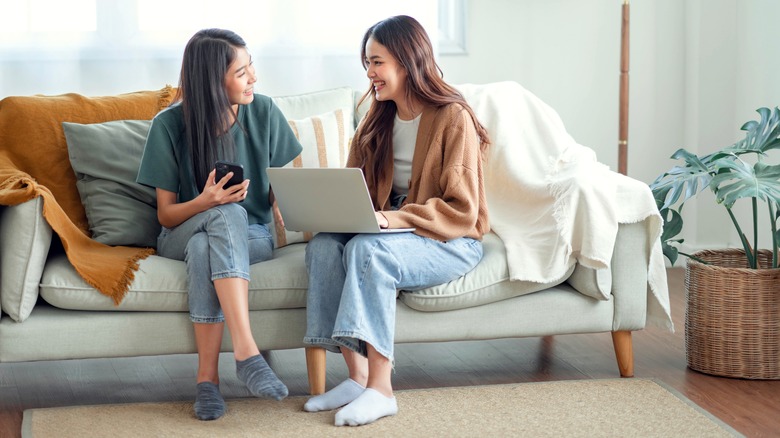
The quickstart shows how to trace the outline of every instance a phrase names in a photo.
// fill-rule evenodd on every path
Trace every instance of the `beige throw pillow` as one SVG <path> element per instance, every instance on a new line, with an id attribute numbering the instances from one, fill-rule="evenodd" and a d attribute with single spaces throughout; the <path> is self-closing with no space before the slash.
<path id="1" fill-rule="evenodd" d="M 348 108 L 341 108 L 333 111 L 299 120 L 289 120 L 288 123 L 303 147 L 303 152 L 285 167 L 303 167 L 308 168 L 315 167 L 324 168 L 345 167 L 350 141 L 354 131 L 352 124 L 352 110 Z M 276 247 L 279 248 L 293 243 L 306 242 L 312 237 L 312 233 L 290 231 L 281 226 L 281 214 L 275 202 L 273 208 L 274 221 L 271 225 Z"/>

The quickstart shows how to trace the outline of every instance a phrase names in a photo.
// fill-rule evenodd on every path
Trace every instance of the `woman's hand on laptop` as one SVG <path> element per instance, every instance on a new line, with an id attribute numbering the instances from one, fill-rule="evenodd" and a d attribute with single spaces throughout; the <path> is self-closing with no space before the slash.
<path id="1" fill-rule="evenodd" d="M 376 211 L 375 210 L 375 215 L 380 228 L 387 228 L 389 227 L 389 223 L 388 219 L 384 216 L 382 212 Z"/>

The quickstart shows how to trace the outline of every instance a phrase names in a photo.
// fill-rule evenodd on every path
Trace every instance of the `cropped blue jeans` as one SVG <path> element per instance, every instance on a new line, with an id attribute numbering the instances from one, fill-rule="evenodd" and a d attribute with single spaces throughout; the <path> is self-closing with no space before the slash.
<path id="1" fill-rule="evenodd" d="M 273 239 L 267 226 L 262 224 L 248 225 L 246 210 L 238 204 L 232 203 L 211 208 L 192 217 L 174 228 L 163 228 L 158 238 L 157 253 L 163 257 L 185 261 L 188 275 L 188 301 L 191 321 L 197 323 L 217 323 L 225 321 L 216 292 L 213 281 L 222 278 L 240 278 L 249 280 L 249 265 L 270 259 L 273 254 Z"/>
<path id="2" fill-rule="evenodd" d="M 367 344 L 371 345 L 377 352 L 393 361 L 397 290 L 415 290 L 449 282 L 462 276 L 474 268 L 481 259 L 483 251 L 481 241 L 469 238 L 458 238 L 445 243 L 411 233 L 359 234 L 319 233 L 307 244 L 305 260 L 309 275 L 309 285 L 307 297 L 307 331 L 303 342 L 337 352 L 342 346 L 367 357 Z"/>

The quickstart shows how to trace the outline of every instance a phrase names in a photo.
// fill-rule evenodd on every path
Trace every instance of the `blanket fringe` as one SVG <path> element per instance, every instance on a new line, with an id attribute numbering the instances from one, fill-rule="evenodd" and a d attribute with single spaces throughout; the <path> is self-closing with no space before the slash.
<path id="1" fill-rule="evenodd" d="M 155 253 L 155 249 L 118 246 L 111 246 L 95 241 L 85 234 L 71 222 L 54 198 L 52 193 L 45 187 L 35 184 L 35 196 L 43 196 L 43 216 L 61 240 L 67 257 L 71 264 L 84 281 L 102 294 L 111 298 L 115 305 L 120 305 L 135 277 L 134 273 L 139 267 L 139 261 Z"/>
<path id="2" fill-rule="evenodd" d="M 159 91 L 158 98 L 158 105 L 157 112 L 161 111 L 169 106 L 172 102 L 176 95 L 176 89 L 169 84 L 165 84 L 167 85 Z"/>
<path id="3" fill-rule="evenodd" d="M 112 286 L 107 288 L 95 280 L 92 276 L 90 272 L 84 272 L 80 269 L 76 269 L 82 278 L 91 286 L 97 290 L 102 294 L 111 298 L 116 306 L 120 305 L 129 290 L 130 286 L 135 278 L 135 273 L 139 268 L 139 262 L 144 259 L 155 253 L 155 249 L 150 248 L 141 249 L 133 256 L 128 260 L 124 267 L 123 275 Z"/>

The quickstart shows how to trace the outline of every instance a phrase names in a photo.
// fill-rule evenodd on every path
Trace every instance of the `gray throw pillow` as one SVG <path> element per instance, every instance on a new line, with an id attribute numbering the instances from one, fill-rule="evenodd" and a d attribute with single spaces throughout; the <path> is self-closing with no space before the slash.
<path id="1" fill-rule="evenodd" d="M 118 246 L 156 247 L 156 239 L 161 229 L 157 219 L 155 190 L 135 182 L 151 120 L 121 120 L 103 123 L 91 124 L 63 123 L 71 165 L 76 174 L 78 191 L 86 213 L 93 239 L 107 245 Z"/>

